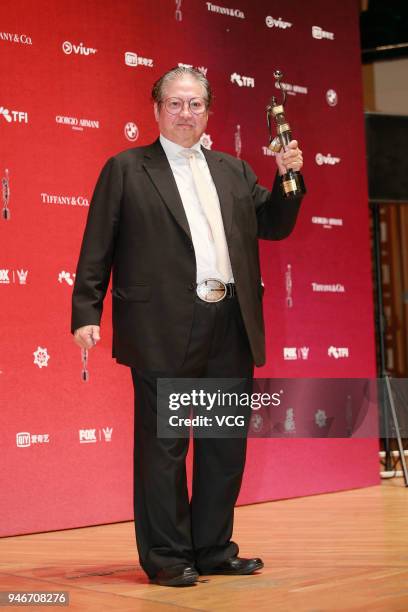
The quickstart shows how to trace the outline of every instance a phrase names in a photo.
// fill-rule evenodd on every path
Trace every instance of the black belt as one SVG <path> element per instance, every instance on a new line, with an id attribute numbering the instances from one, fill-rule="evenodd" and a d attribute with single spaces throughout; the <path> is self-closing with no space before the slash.
<path id="1" fill-rule="evenodd" d="M 226 298 L 231 298 L 235 296 L 236 294 L 236 285 L 233 283 L 228 283 L 227 285 L 226 283 L 227 291 Z"/>

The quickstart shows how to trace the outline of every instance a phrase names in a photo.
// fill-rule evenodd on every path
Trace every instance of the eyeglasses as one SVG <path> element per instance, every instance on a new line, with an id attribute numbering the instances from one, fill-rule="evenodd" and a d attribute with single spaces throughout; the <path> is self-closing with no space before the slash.
<path id="1" fill-rule="evenodd" d="M 189 100 L 184 100 L 180 98 L 175 97 L 171 97 L 166 99 L 162 102 L 167 112 L 173 115 L 180 113 L 184 108 L 186 102 L 190 111 L 190 112 L 196 115 L 202 114 L 206 111 L 207 107 L 206 101 L 202 98 L 193 98 Z"/>

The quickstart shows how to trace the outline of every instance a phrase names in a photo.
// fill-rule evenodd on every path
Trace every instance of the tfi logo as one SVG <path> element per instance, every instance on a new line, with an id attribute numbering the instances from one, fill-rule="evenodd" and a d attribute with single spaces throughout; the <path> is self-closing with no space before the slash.
<path id="1" fill-rule="evenodd" d="M 74 44 L 69 41 L 64 41 L 62 45 L 62 49 L 65 54 L 70 55 L 73 53 L 77 55 L 95 55 L 98 50 L 90 47 L 85 47 L 82 42 L 77 45 Z"/>
<path id="2" fill-rule="evenodd" d="M 80 443 L 95 443 L 97 442 L 96 433 L 96 429 L 80 429 L 79 432 L 79 439 Z"/>
<path id="3" fill-rule="evenodd" d="M 28 116 L 27 112 L 14 110 L 10 110 L 0 105 L 0 115 L 9 123 L 28 123 Z"/>
<path id="4" fill-rule="evenodd" d="M 338 347 L 330 346 L 328 349 L 328 356 L 330 357 L 334 357 L 335 359 L 344 358 L 348 358 L 349 356 L 349 348 L 347 347 Z"/>
<path id="5" fill-rule="evenodd" d="M 247 87 L 255 87 L 255 78 L 251 77 L 240 75 L 234 72 L 235 73 L 231 74 L 230 79 L 231 83 L 235 83 L 240 87 L 244 86 Z"/>
<path id="6" fill-rule="evenodd" d="M 74 282 L 74 279 L 76 275 L 75 273 L 70 274 L 72 273 L 65 271 L 61 271 L 58 276 L 58 282 L 62 284 L 64 280 L 69 286 L 73 286 Z"/>

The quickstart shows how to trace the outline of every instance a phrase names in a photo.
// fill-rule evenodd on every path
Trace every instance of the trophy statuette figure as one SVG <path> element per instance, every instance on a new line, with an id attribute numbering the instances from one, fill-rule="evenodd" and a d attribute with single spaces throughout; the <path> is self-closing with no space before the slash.
<path id="1" fill-rule="evenodd" d="M 270 102 L 266 108 L 267 122 L 270 138 L 268 148 L 276 153 L 283 149 L 283 151 L 292 139 L 292 134 L 291 129 L 285 117 L 284 108 L 286 100 L 286 92 L 282 87 L 281 82 L 283 75 L 281 71 L 277 70 L 273 74 L 278 87 L 282 93 L 282 100 L 279 104 L 276 97 L 272 96 Z M 289 168 L 286 173 L 281 178 L 281 184 L 284 197 L 288 198 L 297 197 L 306 193 L 306 189 L 302 174 L 298 171 Z M 274 119 L 277 131 L 276 137 L 272 132 L 272 123 Z"/>
<path id="2" fill-rule="evenodd" d="M 2 195 L 3 203 L 2 214 L 2 218 L 7 221 L 11 219 L 11 215 L 9 207 L 10 195 L 9 176 L 9 172 L 6 168 L 4 177 L 2 179 Z"/>

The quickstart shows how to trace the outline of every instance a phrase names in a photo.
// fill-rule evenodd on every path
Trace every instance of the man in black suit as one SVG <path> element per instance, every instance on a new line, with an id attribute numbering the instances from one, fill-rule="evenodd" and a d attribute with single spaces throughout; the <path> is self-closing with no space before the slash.
<path id="1" fill-rule="evenodd" d="M 72 328 L 76 342 L 83 348 L 90 348 L 100 340 L 100 324 L 103 302 L 112 270 L 113 318 L 113 355 L 118 362 L 131 367 L 135 393 L 134 500 L 136 537 L 140 563 L 152 582 L 167 586 L 195 585 L 200 574 L 250 574 L 264 566 L 260 558 L 238 558 L 238 546 L 231 540 L 235 502 L 239 493 L 245 461 L 246 439 L 194 438 L 193 497 L 188 499 L 185 466 L 188 439 L 159 438 L 156 431 L 157 378 L 252 378 L 254 365 L 265 363 L 262 291 L 257 238 L 277 240 L 287 237 L 293 229 L 301 200 L 282 198 L 279 177 L 289 168 L 300 170 L 303 158 L 295 140 L 276 157 L 278 172 L 271 191 L 261 187 L 248 164 L 229 155 L 201 148 L 199 141 L 206 128 L 212 96 L 209 82 L 198 70 L 177 67 L 164 74 L 153 86 L 154 111 L 161 137 L 149 146 L 132 148 L 109 159 L 102 171 L 93 194 L 78 264 L 73 295 Z"/>

